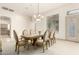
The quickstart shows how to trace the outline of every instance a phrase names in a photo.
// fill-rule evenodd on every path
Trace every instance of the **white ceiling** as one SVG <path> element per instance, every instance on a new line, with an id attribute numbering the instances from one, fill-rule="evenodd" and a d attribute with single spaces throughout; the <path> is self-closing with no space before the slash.
<path id="1" fill-rule="evenodd" d="M 13 9 L 15 12 L 16 13 L 17 13 L 24 15 L 29 15 L 30 16 L 36 14 L 38 11 L 38 4 L 36 3 L 0 3 L 0 7 L 4 6 L 5 7 Z M 58 7 L 64 5 L 63 3 L 39 3 L 39 10 L 40 14 L 46 13 L 45 12 Z"/>

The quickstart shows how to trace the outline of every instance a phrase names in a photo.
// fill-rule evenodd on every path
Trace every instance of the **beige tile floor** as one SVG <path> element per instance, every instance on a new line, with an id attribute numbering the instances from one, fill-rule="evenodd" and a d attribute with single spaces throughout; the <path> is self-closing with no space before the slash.
<path id="1" fill-rule="evenodd" d="M 46 53 L 42 53 L 42 51 L 41 47 L 35 47 L 31 46 L 30 49 L 31 50 L 27 50 L 27 48 L 25 49 L 24 50 L 22 46 L 20 49 L 20 54 L 23 55 L 79 55 L 79 43 L 72 42 L 68 41 L 61 40 L 57 40 L 57 42 L 55 44 L 48 48 L 49 49 L 44 52 Z M 16 55 L 15 50 L 14 52 L 15 46 L 15 41 L 11 39 L 4 39 L 6 38 L 2 39 L 2 54 L 5 55 Z"/>

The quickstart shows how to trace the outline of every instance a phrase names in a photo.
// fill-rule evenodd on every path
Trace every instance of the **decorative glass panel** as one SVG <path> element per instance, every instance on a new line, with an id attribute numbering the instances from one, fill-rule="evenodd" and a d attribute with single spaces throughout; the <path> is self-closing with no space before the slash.
<path id="1" fill-rule="evenodd" d="M 75 9 L 67 11 L 67 15 L 75 14 L 79 14 L 79 9 Z"/>
<path id="2" fill-rule="evenodd" d="M 49 16 L 47 20 L 47 27 L 48 29 L 52 29 L 56 31 L 59 31 L 59 14 L 57 14 L 55 15 Z"/>
<path id="3" fill-rule="evenodd" d="M 2 37 L 5 36 L 3 37 L 7 36 L 10 37 L 11 26 L 11 22 L 10 18 L 5 16 L 1 16 L 0 19 L 0 36 Z"/>

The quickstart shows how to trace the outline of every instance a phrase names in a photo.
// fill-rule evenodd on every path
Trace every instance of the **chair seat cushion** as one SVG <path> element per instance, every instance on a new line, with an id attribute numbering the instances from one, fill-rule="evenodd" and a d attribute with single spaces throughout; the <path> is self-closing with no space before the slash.
<path id="1" fill-rule="evenodd" d="M 25 45 L 25 42 L 24 41 L 20 41 L 19 40 L 18 45 Z"/>
<path id="2" fill-rule="evenodd" d="M 39 39 L 36 41 L 42 43 L 44 41 L 41 39 Z"/>

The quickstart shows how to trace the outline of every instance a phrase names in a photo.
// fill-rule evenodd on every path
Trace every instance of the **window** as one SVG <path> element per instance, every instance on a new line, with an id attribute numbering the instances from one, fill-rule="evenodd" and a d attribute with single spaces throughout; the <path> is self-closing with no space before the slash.
<path id="1" fill-rule="evenodd" d="M 11 22 L 9 17 L 3 16 L 1 16 L 0 19 L 0 36 L 2 37 L 4 37 L 2 36 L 7 37 L 5 36 L 10 37 L 11 26 Z"/>
<path id="2" fill-rule="evenodd" d="M 75 9 L 67 11 L 67 15 L 75 14 L 79 14 L 79 9 Z"/>
<path id="3" fill-rule="evenodd" d="M 59 30 L 59 14 L 55 14 L 57 15 L 48 16 L 47 21 L 47 28 L 50 29 L 54 30 L 58 32 Z"/>

